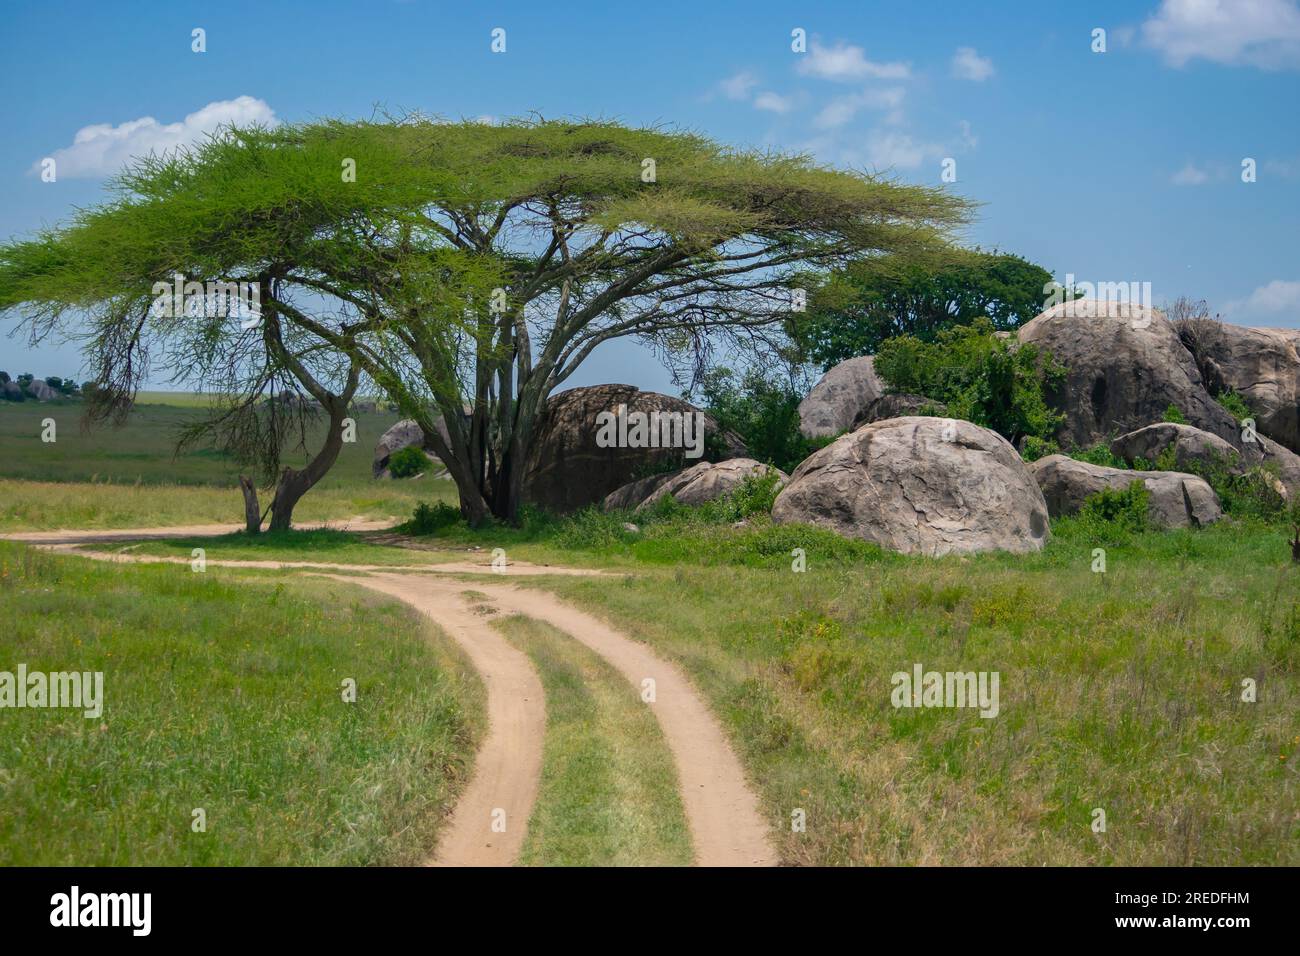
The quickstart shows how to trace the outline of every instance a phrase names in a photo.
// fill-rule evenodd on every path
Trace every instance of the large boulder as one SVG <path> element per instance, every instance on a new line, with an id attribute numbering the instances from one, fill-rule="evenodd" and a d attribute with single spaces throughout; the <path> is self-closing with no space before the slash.
<path id="1" fill-rule="evenodd" d="M 1060 437 L 1065 443 L 1082 447 L 1162 421 L 1170 404 L 1177 407 L 1188 423 L 1235 444 L 1239 436 L 1239 423 L 1209 395 L 1194 359 L 1162 312 L 1137 305 L 1085 299 L 1056 305 L 1018 329 L 1019 342 L 1040 346 L 1070 370 L 1062 389 L 1050 398 L 1066 414 Z"/>
<path id="2" fill-rule="evenodd" d="M 1228 389 L 1240 393 L 1252 411 L 1258 432 L 1278 442 L 1293 452 L 1300 452 L 1300 330 L 1242 327 L 1210 319 L 1193 319 L 1179 323 L 1177 330 L 1183 342 L 1193 355 L 1208 389 L 1216 395 Z"/>
<path id="3" fill-rule="evenodd" d="M 722 431 L 713 417 L 683 400 L 621 384 L 573 388 L 550 397 L 535 432 L 524 473 L 524 501 L 557 513 L 568 513 L 598 502 L 639 476 L 662 473 L 701 461 L 684 446 L 685 428 L 674 430 L 673 421 L 685 424 L 682 416 L 700 416 L 691 420 L 691 439 L 696 439 L 695 422 L 703 424 L 703 455 L 721 460 L 743 456 L 747 452 L 742 441 L 734 434 Z M 661 426 L 655 438 L 656 447 L 643 445 L 636 433 L 636 415 L 648 416 L 658 412 Z M 608 443 L 605 412 L 628 423 L 627 440 Z M 664 423 L 668 423 L 668 447 L 664 447 Z"/>
<path id="4" fill-rule="evenodd" d="M 1123 490 L 1135 481 L 1142 481 L 1150 493 L 1147 516 L 1155 526 L 1167 528 L 1195 527 L 1210 524 L 1222 518 L 1222 511 L 1217 496 L 1204 480 L 1194 475 L 1170 471 L 1141 471 L 1113 468 L 1081 462 L 1063 455 L 1051 455 L 1030 463 L 1028 468 L 1039 485 L 1052 517 L 1079 512 L 1087 498 L 1105 489 Z"/>
<path id="5" fill-rule="evenodd" d="M 1237 448 L 1223 438 L 1189 425 L 1161 422 L 1144 427 L 1117 437 L 1109 446 L 1113 454 L 1132 465 L 1140 459 L 1153 464 L 1172 447 L 1174 464 L 1185 469 L 1225 465 L 1231 473 L 1240 474 L 1250 466 Z"/>
<path id="6" fill-rule="evenodd" d="M 835 365 L 825 373 L 798 407 L 801 431 L 808 438 L 829 437 L 847 431 L 875 400 L 885 393 L 886 387 L 874 370 L 874 355 L 850 359 Z"/>
<path id="7" fill-rule="evenodd" d="M 827 528 L 844 535 L 864 539 L 898 552 L 936 556 L 994 550 L 1022 553 L 1040 550 L 1048 536 L 1048 511 L 1041 492 L 1013 447 L 996 433 L 962 420 L 927 417 L 900 417 L 868 424 L 822 448 L 799 466 L 774 504 L 772 516 L 776 523 L 802 522 Z"/>
<path id="8" fill-rule="evenodd" d="M 434 452 L 430 443 L 426 442 L 421 426 L 413 420 L 401 420 L 386 430 L 375 446 L 372 467 L 372 472 L 375 477 L 384 477 L 387 473 L 388 462 L 392 454 L 405 447 L 418 446 L 430 457 L 431 462 L 441 464 L 440 460 Z M 434 424 L 444 442 L 449 444 L 450 440 L 449 433 L 440 415 Z"/>
<path id="9" fill-rule="evenodd" d="M 603 504 L 604 510 L 640 509 L 654 504 L 669 495 L 682 504 L 695 506 L 724 497 L 737 490 L 747 478 L 776 474 L 780 485 L 784 485 L 790 478 L 778 469 L 749 458 L 735 458 L 716 463 L 702 462 L 670 474 L 651 476 L 625 485 L 608 495 Z"/>
<path id="10" fill-rule="evenodd" d="M 32 397 L 41 402 L 46 402 L 54 400 L 59 397 L 59 393 L 44 381 L 39 379 L 35 379 L 28 385 L 27 390 Z"/>

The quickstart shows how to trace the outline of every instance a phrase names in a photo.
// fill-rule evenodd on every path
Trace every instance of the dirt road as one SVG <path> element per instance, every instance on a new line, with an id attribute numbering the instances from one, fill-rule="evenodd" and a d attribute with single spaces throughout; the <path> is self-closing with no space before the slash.
<path id="1" fill-rule="evenodd" d="M 436 623 L 461 646 L 486 686 L 488 730 L 477 757 L 471 780 L 441 834 L 433 864 L 479 866 L 510 865 L 518 859 L 538 791 L 546 726 L 543 689 L 530 660 L 492 627 L 484 605 L 544 621 L 590 648 L 622 674 L 656 715 L 673 758 L 698 865 L 713 866 L 773 865 L 778 862 L 759 803 L 721 726 L 685 673 L 645 645 L 544 591 L 508 584 L 511 576 L 601 574 L 592 570 L 516 563 L 494 570 L 487 555 L 480 561 L 394 566 L 307 562 L 207 559 L 208 566 L 353 573 L 323 575 L 365 587 L 406 602 Z M 231 529 L 221 526 L 192 526 L 183 528 L 100 531 L 35 532 L 0 536 L 97 560 L 189 564 L 189 558 L 74 550 L 80 544 L 223 534 Z"/>

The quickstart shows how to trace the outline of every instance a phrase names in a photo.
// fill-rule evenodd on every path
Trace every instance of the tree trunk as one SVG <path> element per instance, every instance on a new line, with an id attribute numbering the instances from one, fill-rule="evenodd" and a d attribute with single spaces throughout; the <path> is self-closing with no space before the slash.
<path id="1" fill-rule="evenodd" d="M 301 470 L 286 467 L 279 478 L 271 508 L 270 532 L 290 530 L 294 507 L 305 493 L 325 475 L 337 459 L 342 447 L 343 420 L 346 416 L 346 402 L 338 402 L 330 414 L 330 424 L 325 444 L 319 453 Z"/>
<path id="2" fill-rule="evenodd" d="M 253 535 L 260 534 L 261 516 L 260 505 L 256 488 L 252 480 L 240 474 L 239 481 L 244 500 L 246 527 L 246 533 Z"/>
<path id="3" fill-rule="evenodd" d="M 520 513 L 523 503 L 524 467 L 526 456 L 517 430 L 515 438 L 503 454 L 493 490 L 492 511 L 496 517 L 517 526 L 520 520 Z"/>
<path id="4" fill-rule="evenodd" d="M 1291 544 L 1293 555 L 1293 561 L 1300 564 L 1300 528 L 1297 528 L 1295 536 Z"/>

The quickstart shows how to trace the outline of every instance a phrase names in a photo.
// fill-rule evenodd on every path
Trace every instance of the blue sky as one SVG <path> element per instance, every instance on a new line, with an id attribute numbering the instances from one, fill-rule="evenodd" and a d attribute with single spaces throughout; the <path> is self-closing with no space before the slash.
<path id="1" fill-rule="evenodd" d="M 726 143 L 810 152 L 829 164 L 884 170 L 910 182 L 939 183 L 944 159 L 956 160 L 956 191 L 983 204 L 966 240 L 1024 255 L 1058 275 L 1098 282 L 1150 282 L 1156 304 L 1183 294 L 1206 298 L 1228 321 L 1300 328 L 1300 109 L 1300 11 L 1297 0 L 1136 0 L 1124 3 L 1005 2 L 677 3 L 464 4 L 409 2 L 101 3 L 47 2 L 5 12 L 0 38 L 0 237 L 18 237 L 103 198 L 103 180 L 129 153 L 169 147 L 222 121 L 369 115 L 375 106 L 455 117 L 590 116 L 691 128 Z M 633 343 L 603 345 L 571 385 L 615 380 L 671 391 L 665 371 Z M 76 376 L 81 360 L 72 346 L 29 348 L 19 339 L 0 338 L 0 369 Z M 38 165 L 45 156 L 58 159 L 58 181 L 42 182 Z M 191 51 L 193 28 L 205 29 L 207 52 Z M 492 53 L 492 29 L 505 29 L 506 52 Z M 1255 159 L 1257 181 L 1241 182 L 1244 158 Z M 791 50 L 794 29 L 807 33 L 806 53 Z M 1106 30 L 1106 53 L 1092 52 L 1097 28 Z"/>

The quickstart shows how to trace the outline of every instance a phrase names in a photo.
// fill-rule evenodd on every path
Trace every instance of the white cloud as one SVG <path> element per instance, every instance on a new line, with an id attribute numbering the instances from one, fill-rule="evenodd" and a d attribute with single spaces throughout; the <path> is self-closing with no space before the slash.
<path id="1" fill-rule="evenodd" d="M 798 72 L 804 75 L 836 81 L 851 81 L 869 78 L 882 79 L 906 79 L 910 74 L 909 64 L 900 62 L 879 63 L 868 60 L 862 48 L 841 42 L 828 48 L 813 39 L 808 53 L 800 57 Z"/>
<path id="2" fill-rule="evenodd" d="M 770 91 L 764 91 L 754 98 L 753 106 L 757 109 L 780 113 L 787 113 L 793 106 L 792 100 Z"/>
<path id="3" fill-rule="evenodd" d="M 812 121 L 815 127 L 824 129 L 838 127 L 852 120 L 861 109 L 890 110 L 893 123 L 901 120 L 900 107 L 905 95 L 905 90 L 899 86 L 880 89 L 868 89 L 859 93 L 835 98 L 828 103 Z"/>
<path id="4" fill-rule="evenodd" d="M 1266 159 L 1263 164 L 1263 169 L 1268 175 L 1290 180 L 1300 178 L 1300 160 L 1278 159 Z"/>
<path id="5" fill-rule="evenodd" d="M 1285 316 L 1295 320 L 1300 314 L 1300 281 L 1275 279 L 1265 285 L 1257 287 L 1247 299 L 1226 303 L 1224 307 L 1224 316 L 1230 321 L 1238 321 L 1236 316 L 1264 318 Z"/>
<path id="6" fill-rule="evenodd" d="M 1209 181 L 1210 177 L 1208 172 L 1197 167 L 1189 161 L 1185 166 L 1172 175 L 1171 181 L 1174 185 L 1183 186 L 1192 186 L 1201 185 Z"/>
<path id="7" fill-rule="evenodd" d="M 981 82 L 994 74 L 995 70 L 991 59 L 979 56 L 975 48 L 971 47 L 959 47 L 952 58 L 951 65 L 953 75 L 960 79 Z"/>
<path id="8" fill-rule="evenodd" d="M 1267 69 L 1300 68 L 1300 7 L 1297 0 L 1163 0 L 1159 10 L 1142 25 L 1143 42 L 1161 53 L 1166 63 L 1179 68 L 1198 58 L 1226 65 L 1247 65 Z"/>
<path id="9" fill-rule="evenodd" d="M 742 100 L 747 98 L 750 92 L 759 82 L 758 77 L 750 71 L 743 71 L 722 81 L 719 85 L 720 90 L 726 98 L 733 100 Z"/>
<path id="10" fill-rule="evenodd" d="M 50 155 L 56 160 L 58 177 L 101 177 L 117 172 L 133 157 L 145 156 L 151 152 L 160 153 L 196 143 L 222 126 L 260 124 L 275 125 L 278 121 L 271 107 L 262 100 L 248 96 L 241 96 L 233 100 L 212 102 L 176 123 L 162 124 L 148 116 L 122 123 L 116 126 L 106 123 L 87 126 L 77 131 L 70 146 L 56 150 Z M 32 169 L 39 169 L 39 160 Z"/>
<path id="11" fill-rule="evenodd" d="M 866 150 L 866 158 L 871 165 L 879 169 L 888 168 L 910 169 L 919 166 L 928 158 L 938 158 L 944 154 L 944 150 L 937 145 L 916 142 L 909 134 L 895 131 L 875 131 L 867 137 Z"/>

